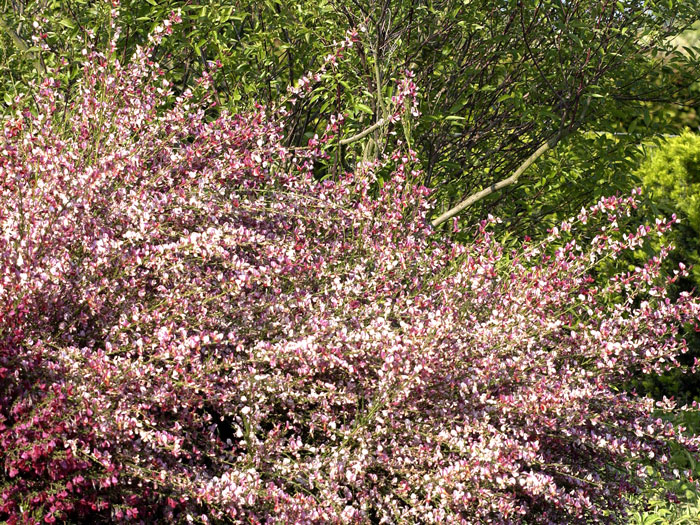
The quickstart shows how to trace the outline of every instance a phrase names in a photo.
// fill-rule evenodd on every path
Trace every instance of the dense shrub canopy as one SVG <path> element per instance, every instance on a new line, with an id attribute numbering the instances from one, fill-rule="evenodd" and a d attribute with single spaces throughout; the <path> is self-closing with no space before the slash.
<path id="1" fill-rule="evenodd" d="M 658 279 L 659 257 L 601 287 L 588 276 L 594 265 L 636 246 L 645 235 L 663 233 L 674 220 L 624 234 L 616 222 L 634 206 L 634 198 L 606 198 L 554 231 L 545 242 L 506 253 L 483 223 L 478 241 L 466 246 L 435 238 L 427 220 L 427 190 L 416 183 L 413 152 L 404 146 L 335 180 L 315 183 L 311 171 L 316 149 L 285 149 L 277 110 L 260 107 L 249 114 L 208 116 L 206 95 L 187 92 L 175 100 L 160 70 L 141 49 L 128 66 L 121 65 L 110 55 L 88 54 L 77 97 L 64 100 L 56 83 L 46 79 L 31 101 L 18 100 L 0 135 L 0 517 L 13 522 L 156 520 L 249 523 L 384 523 L 573 522 L 588 517 L 608 524 L 642 480 L 642 459 L 666 459 L 671 441 L 696 445 L 653 415 L 654 403 L 617 389 L 635 370 L 659 370 L 685 347 L 675 336 L 681 323 L 696 319 L 699 305 L 686 294 L 671 303 Z M 409 78 L 396 89 L 396 107 L 409 106 L 414 88 Z M 585 249 L 576 240 L 577 231 L 599 231 Z M 392 170 L 386 184 L 375 183 L 378 170 Z M 341 119 L 334 119 L 321 142 L 337 132 Z"/>
<path id="2" fill-rule="evenodd" d="M 647 159 L 638 169 L 637 173 L 651 193 L 651 197 L 664 213 L 677 213 L 681 219 L 679 230 L 680 235 L 676 235 L 680 257 L 693 265 L 693 279 L 695 283 L 700 282 L 700 257 L 698 251 L 698 239 L 700 235 L 700 137 L 688 131 L 679 136 L 670 138 L 660 143 L 657 148 L 652 149 Z"/>

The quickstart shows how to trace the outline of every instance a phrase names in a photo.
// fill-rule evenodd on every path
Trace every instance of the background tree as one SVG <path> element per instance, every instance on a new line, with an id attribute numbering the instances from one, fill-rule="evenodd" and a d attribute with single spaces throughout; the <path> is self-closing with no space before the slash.
<path id="1" fill-rule="evenodd" d="M 492 212 L 508 218 L 508 228 L 535 235 L 553 212 L 566 212 L 616 188 L 626 188 L 639 141 L 665 130 L 668 123 L 649 104 L 688 102 L 688 87 L 697 76 L 697 56 L 675 48 L 670 39 L 696 21 L 699 5 L 697 0 L 675 3 L 668 1 L 529 0 L 425 1 L 358 0 L 351 2 L 270 0 L 265 2 L 225 1 L 206 2 L 126 0 L 119 49 L 125 58 L 144 40 L 147 32 L 174 9 L 180 9 L 183 20 L 170 40 L 156 51 L 156 57 L 182 90 L 204 69 L 212 73 L 220 102 L 237 110 L 256 102 L 279 103 L 287 94 L 286 87 L 309 70 L 319 67 L 323 58 L 351 27 L 359 29 L 357 45 L 323 79 L 312 96 L 292 109 L 286 127 L 289 146 L 303 146 L 326 126 L 332 114 L 345 109 L 345 138 L 375 125 L 373 132 L 355 142 L 330 144 L 330 159 L 318 168 L 317 176 L 336 175 L 364 158 L 377 156 L 400 137 L 416 149 L 425 169 L 425 182 L 435 188 L 436 215 L 505 179 L 504 188 L 471 207 L 470 218 Z M 65 59 L 77 65 L 85 36 L 92 31 L 97 39 L 104 38 L 105 3 L 90 0 L 42 1 L 5 0 L 2 17 L 5 43 L 4 93 L 9 97 L 45 66 Z M 415 122 L 385 122 L 395 80 L 408 68 L 414 70 L 421 95 L 421 118 Z M 531 169 L 511 180 L 517 168 L 540 150 L 558 149 L 546 163 L 556 169 Z"/>

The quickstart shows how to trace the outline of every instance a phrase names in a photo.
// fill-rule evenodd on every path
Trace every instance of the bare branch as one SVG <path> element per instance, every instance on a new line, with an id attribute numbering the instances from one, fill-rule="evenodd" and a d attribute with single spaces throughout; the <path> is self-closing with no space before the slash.
<path id="1" fill-rule="evenodd" d="M 339 143 L 341 145 L 346 145 L 361 139 L 363 138 L 378 128 L 385 124 L 386 120 L 385 118 L 380 118 L 377 122 L 356 135 L 340 140 Z"/>
<path id="2" fill-rule="evenodd" d="M 543 154 L 554 147 L 562 138 L 562 134 L 558 134 L 542 145 L 521 164 L 512 175 L 470 196 L 454 207 L 444 213 L 432 221 L 433 227 L 436 227 L 458 214 L 466 208 L 501 189 L 517 182 L 520 176 Z"/>

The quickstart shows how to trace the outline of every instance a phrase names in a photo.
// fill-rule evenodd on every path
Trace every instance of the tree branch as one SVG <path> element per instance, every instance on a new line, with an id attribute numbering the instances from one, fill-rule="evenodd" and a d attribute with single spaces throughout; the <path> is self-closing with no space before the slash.
<path id="1" fill-rule="evenodd" d="M 340 140 L 339 143 L 341 145 L 346 145 L 361 139 L 363 138 L 378 128 L 385 124 L 385 118 L 380 118 L 377 122 L 356 135 Z"/>
<path id="2" fill-rule="evenodd" d="M 561 138 L 561 133 L 557 135 L 542 145 L 520 165 L 512 175 L 470 196 L 454 207 L 444 213 L 432 221 L 433 227 L 436 227 L 458 214 L 463 210 L 471 205 L 503 188 L 516 183 L 519 178 L 542 154 L 551 149 L 558 143 Z"/>
<path id="3" fill-rule="evenodd" d="M 554 148 L 563 138 L 571 134 L 575 131 L 585 122 L 585 118 L 591 105 L 591 99 L 587 98 L 584 103 L 577 121 L 575 120 L 568 126 L 564 127 L 563 123 L 566 118 L 566 112 L 562 117 L 562 123 L 558 133 L 543 144 L 520 165 L 512 175 L 507 178 L 497 182 L 482 190 L 470 196 L 454 207 L 442 214 L 431 222 L 432 226 L 436 227 L 458 214 L 466 208 L 501 189 L 517 182 L 520 176 L 541 156 L 549 150 Z"/>

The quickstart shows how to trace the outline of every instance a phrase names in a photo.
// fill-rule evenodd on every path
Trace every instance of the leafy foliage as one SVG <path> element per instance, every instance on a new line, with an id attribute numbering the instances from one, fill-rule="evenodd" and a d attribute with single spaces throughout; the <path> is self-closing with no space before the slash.
<path id="1" fill-rule="evenodd" d="M 694 265 L 692 283 L 685 284 L 687 289 L 696 287 L 700 281 L 700 136 L 687 132 L 680 136 L 661 142 L 657 148 L 651 148 L 649 158 L 638 168 L 637 173 L 650 193 L 651 198 L 657 206 L 660 212 L 668 215 L 676 214 L 682 219 L 674 237 L 677 257 Z"/>
<path id="2" fill-rule="evenodd" d="M 48 78 L 4 119 L 0 141 L 0 518 L 9 521 L 205 521 L 303 523 L 402 521 L 421 523 L 612 521 L 620 517 L 629 494 L 646 482 L 639 461 L 657 457 L 663 478 L 680 478 L 665 463 L 675 444 L 697 456 L 698 442 L 655 415 L 660 406 L 616 389 L 637 370 L 660 372 L 685 348 L 677 336 L 680 322 L 697 320 L 700 304 L 687 293 L 669 301 L 659 271 L 663 256 L 599 286 L 589 276 L 594 266 L 637 246 L 650 234 L 664 234 L 673 220 L 621 233 L 616 222 L 635 206 L 635 198 L 608 197 L 551 232 L 545 241 L 506 251 L 483 222 L 477 241 L 466 246 L 437 238 L 428 221 L 430 205 L 413 150 L 405 144 L 335 180 L 314 181 L 313 163 L 342 130 L 336 119 L 308 149 L 289 149 L 283 139 L 286 110 L 258 107 L 251 112 L 211 114 L 212 80 L 205 74 L 195 92 L 176 93 L 149 53 L 162 42 L 158 35 L 127 64 L 115 61 L 118 31 L 107 54 L 89 52 L 74 97 L 66 98 L 58 82 Z M 395 104 L 409 114 L 415 86 L 408 77 L 394 87 Z M 576 238 L 599 232 L 585 248 Z M 175 16 L 154 35 L 170 33 Z M 381 171 L 392 172 L 383 185 L 376 183 Z"/>
<path id="3" fill-rule="evenodd" d="M 645 211 L 637 220 L 642 221 L 644 216 L 674 215 L 679 217 L 680 223 L 669 236 L 675 248 L 664 270 L 669 275 L 679 264 L 692 265 L 689 276 L 677 276 L 672 285 L 672 294 L 700 289 L 700 255 L 698 251 L 700 230 L 700 193 L 700 138 L 692 133 L 686 132 L 679 136 L 670 138 L 645 147 L 648 155 L 634 174 L 643 182 L 648 198 Z M 699 374 L 681 374 L 675 371 L 658 377 L 654 376 L 646 377 L 639 386 L 641 391 L 655 397 L 670 396 L 683 400 L 697 399 L 700 394 L 700 378 Z M 685 335 L 691 351 L 681 359 L 684 363 L 692 365 L 700 356 L 700 333 L 688 326 Z M 658 250 L 659 240 L 649 243 L 647 251 Z M 632 264 L 640 264 L 641 256 L 627 260 Z"/>
<path id="4" fill-rule="evenodd" d="M 684 128 L 690 129 L 695 131 L 700 130 L 700 81 L 696 80 L 689 88 L 690 99 L 684 104 L 666 109 L 669 113 L 668 118 L 673 119 L 679 131 L 682 132 Z M 696 55 L 700 46 L 700 19 L 693 26 L 676 37 L 671 42 L 680 52 L 692 55 Z"/>
<path id="5" fill-rule="evenodd" d="M 179 8 L 183 22 L 153 54 L 180 93 L 205 71 L 211 75 L 220 105 L 238 112 L 259 102 L 281 102 L 288 86 L 305 71 L 316 69 L 350 28 L 360 31 L 357 46 L 315 85 L 315 94 L 292 108 L 286 119 L 286 145 L 300 147 L 325 129 L 332 116 L 344 110 L 346 138 L 382 121 L 373 132 L 353 144 L 328 143 L 329 159 L 317 162 L 317 177 L 337 176 L 393 148 L 398 139 L 410 141 L 424 167 L 424 183 L 439 189 L 431 195 L 438 210 L 450 206 L 468 194 L 506 177 L 546 140 L 577 128 L 585 132 L 569 136 L 564 157 L 577 174 L 564 189 L 574 200 L 591 202 L 605 194 L 603 180 L 626 188 L 626 172 L 610 167 L 632 157 L 641 139 L 664 130 L 672 114 L 654 109 L 661 101 L 684 102 L 688 97 L 687 88 L 698 75 L 698 56 L 678 49 L 671 39 L 695 21 L 700 8 L 697 0 L 683 2 L 626 0 L 620 2 L 533 0 L 437 0 L 359 0 L 352 2 L 317 0 L 219 0 L 206 2 L 125 0 L 122 4 L 122 34 L 117 46 L 123 59 L 129 57 L 157 23 Z M 44 1 L 14 0 L 4 5 L 3 21 L 33 51 L 21 52 L 5 30 L 4 93 L 10 101 L 36 73 L 37 57 L 48 67 L 66 60 L 74 66 L 62 85 L 67 90 L 79 73 L 80 52 L 91 38 L 107 40 L 108 10 L 105 3 L 93 0 Z M 569 212 L 560 172 L 539 170 L 520 181 L 529 189 L 512 189 L 505 197 L 488 200 L 471 210 L 471 217 L 482 217 L 497 209 L 500 216 L 516 218 L 520 231 L 536 229 L 542 216 Z M 384 123 L 395 84 L 407 68 L 414 71 L 421 90 L 420 118 Z M 592 146 L 590 133 L 617 133 L 613 150 L 597 143 L 595 155 L 581 154 Z"/>

